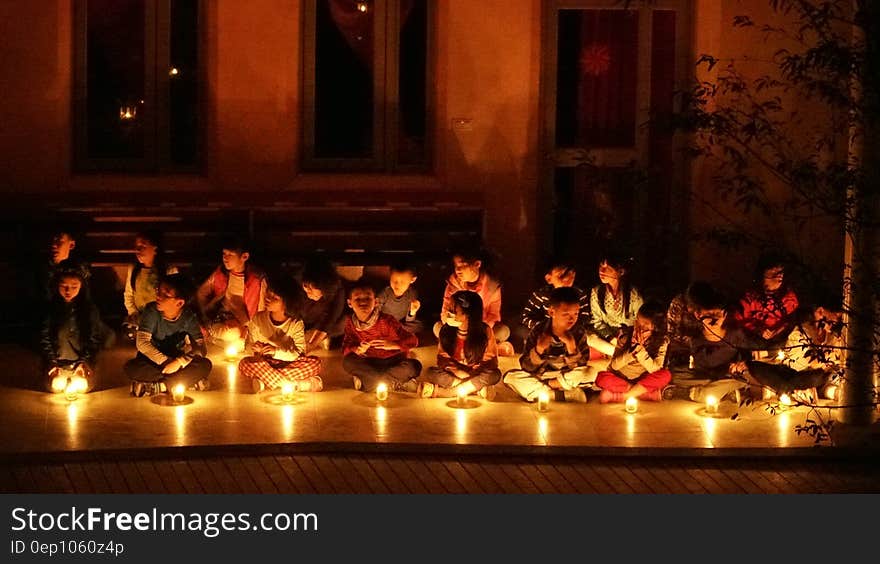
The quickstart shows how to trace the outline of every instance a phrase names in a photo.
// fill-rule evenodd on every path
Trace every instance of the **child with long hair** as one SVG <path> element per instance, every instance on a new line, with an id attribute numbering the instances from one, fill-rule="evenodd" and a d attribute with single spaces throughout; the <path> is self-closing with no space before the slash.
<path id="1" fill-rule="evenodd" d="M 135 260 L 128 268 L 123 296 L 127 317 L 123 325 L 133 339 L 141 315 L 147 304 L 156 300 L 156 294 L 160 278 L 164 276 L 178 273 L 177 268 L 167 266 L 164 254 L 164 248 L 161 235 L 154 231 L 136 233 L 134 244 Z"/>
<path id="2" fill-rule="evenodd" d="M 632 397 L 650 401 L 660 401 L 662 397 L 662 390 L 671 380 L 671 372 L 664 367 L 665 357 L 668 341 L 665 334 L 665 308 L 660 304 L 649 302 L 639 309 L 634 326 L 623 331 L 617 345 L 608 370 L 597 374 L 596 383 L 602 390 L 599 396 L 600 403 L 623 402 Z"/>
<path id="3" fill-rule="evenodd" d="M 420 397 L 455 397 L 462 391 L 466 394 L 478 393 L 486 399 L 492 399 L 494 395 L 494 385 L 500 381 L 501 375 L 498 365 L 496 340 L 492 328 L 483 321 L 483 301 L 476 292 L 465 290 L 452 293 L 453 317 L 447 317 L 439 335 L 437 366 L 428 369 L 425 382 L 420 384 L 418 393 Z"/>
<path id="4" fill-rule="evenodd" d="M 252 355 L 241 359 L 239 366 L 240 373 L 251 381 L 254 392 L 258 393 L 266 389 L 278 389 L 285 382 L 295 382 L 299 390 L 316 392 L 322 390 L 323 384 L 320 374 L 322 364 L 319 357 L 305 355 L 306 342 L 303 321 L 292 312 L 297 296 L 293 282 L 274 276 L 269 282 L 265 297 L 265 309 L 255 314 L 248 324 L 248 343 L 251 347 Z"/>
<path id="5" fill-rule="evenodd" d="M 769 347 L 780 344 L 784 341 L 794 324 L 794 314 L 799 304 L 798 297 L 788 284 L 785 274 L 785 262 L 782 257 L 774 253 L 766 253 L 760 257 L 756 265 L 755 278 L 757 279 L 756 288 L 747 292 L 740 301 L 740 309 L 736 313 L 736 319 L 750 337 L 763 341 Z"/>
<path id="6" fill-rule="evenodd" d="M 636 316 L 643 303 L 642 297 L 638 290 L 632 286 L 629 280 L 629 260 L 610 252 L 599 264 L 598 275 L 601 283 L 591 289 L 590 302 L 591 324 L 595 332 L 604 339 L 610 341 L 616 338 L 623 327 L 632 327 L 635 322 Z"/>
<path id="7" fill-rule="evenodd" d="M 49 305 L 42 329 L 41 342 L 44 358 L 47 364 L 48 388 L 55 393 L 60 393 L 72 386 L 79 392 L 85 393 L 94 387 L 94 363 L 98 352 L 104 345 L 110 333 L 102 322 L 97 308 L 90 300 L 82 270 L 72 263 L 67 269 L 62 261 L 55 277 L 54 287 L 56 291 Z"/>

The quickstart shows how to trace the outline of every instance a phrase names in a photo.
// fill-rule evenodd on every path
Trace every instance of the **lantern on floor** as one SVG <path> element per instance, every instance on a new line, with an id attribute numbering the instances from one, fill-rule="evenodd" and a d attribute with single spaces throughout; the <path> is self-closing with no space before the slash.
<path id="1" fill-rule="evenodd" d="M 184 401 L 186 388 L 183 384 L 178 384 L 172 387 L 172 398 L 175 403 L 181 403 Z"/>
<path id="2" fill-rule="evenodd" d="M 718 398 L 713 395 L 707 395 L 705 403 L 705 410 L 708 415 L 717 415 L 719 407 L 719 402 Z"/>
<path id="3" fill-rule="evenodd" d="M 457 389 L 457 407 L 465 407 L 466 404 L 467 392 L 461 385 Z"/>
<path id="4" fill-rule="evenodd" d="M 537 407 L 539 412 L 544 412 L 548 411 L 549 404 L 550 398 L 549 394 L 546 390 L 542 390 L 539 394 L 537 400 Z"/>
<path id="5" fill-rule="evenodd" d="M 636 397 L 631 397 L 626 399 L 625 404 L 625 409 L 626 413 L 633 414 L 638 411 L 638 401 Z"/>
<path id="6" fill-rule="evenodd" d="M 68 401 L 76 401 L 81 393 L 85 392 L 87 388 L 87 383 L 85 378 L 79 376 L 75 376 L 70 378 L 64 390 L 65 396 Z"/>
<path id="7" fill-rule="evenodd" d="M 383 401 L 387 400 L 388 396 L 388 387 L 386 383 L 383 382 L 378 384 L 375 391 L 377 401 Z"/>
<path id="8" fill-rule="evenodd" d="M 281 384 L 281 397 L 283 401 L 288 403 L 293 401 L 296 390 L 296 386 L 294 382 L 287 381 Z"/>
<path id="9" fill-rule="evenodd" d="M 779 396 L 779 403 L 784 406 L 788 407 L 793 405 L 794 403 L 789 395 L 789 394 L 784 393 Z"/>
<path id="10" fill-rule="evenodd" d="M 241 351 L 240 343 L 235 342 L 230 342 L 225 349 L 225 354 L 228 360 L 235 360 Z"/>

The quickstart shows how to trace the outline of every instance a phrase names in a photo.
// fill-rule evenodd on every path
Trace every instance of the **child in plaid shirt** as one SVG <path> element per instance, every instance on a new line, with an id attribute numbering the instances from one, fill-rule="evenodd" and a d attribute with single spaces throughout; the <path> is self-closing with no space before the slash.
<path id="1" fill-rule="evenodd" d="M 247 339 L 253 354 L 242 359 L 239 364 L 239 372 L 245 377 L 251 379 L 253 391 L 258 393 L 266 389 L 278 389 L 286 381 L 295 382 L 300 391 L 320 391 L 324 387 L 320 375 L 322 364 L 320 358 L 305 355 L 305 336 L 303 320 L 289 313 L 290 308 L 296 304 L 296 294 L 292 284 L 284 284 L 279 280 L 273 280 L 267 289 L 265 297 L 265 309 L 255 314 L 248 324 L 248 335 Z"/>

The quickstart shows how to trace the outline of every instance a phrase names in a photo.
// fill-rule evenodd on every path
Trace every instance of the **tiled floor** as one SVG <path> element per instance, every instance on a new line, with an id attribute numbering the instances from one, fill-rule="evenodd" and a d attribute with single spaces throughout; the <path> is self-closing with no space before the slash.
<path id="1" fill-rule="evenodd" d="M 736 421 L 730 418 L 736 409 L 732 403 L 721 404 L 725 416 L 710 419 L 701 415 L 701 405 L 679 399 L 657 403 L 642 402 L 636 414 L 626 414 L 622 405 L 551 403 L 549 412 L 541 413 L 506 390 L 493 403 L 475 397 L 478 407 L 471 409 L 450 408 L 448 399 L 422 400 L 396 393 L 380 404 L 372 395 L 354 391 L 341 370 L 339 353 L 325 353 L 325 392 L 300 395 L 293 404 L 282 403 L 277 393 L 267 392 L 258 396 L 232 390 L 227 383 L 225 360 L 218 359 L 211 377 L 216 389 L 205 392 L 187 392 L 193 402 L 179 406 L 164 406 L 148 398 L 131 398 L 125 385 L 94 392 L 71 403 L 58 396 L 11 387 L 0 388 L 0 408 L 5 423 L 0 426 L 0 452 L 13 454 L 165 447 L 296 443 L 341 443 L 444 445 L 488 445 L 516 447 L 578 447 L 635 451 L 642 449 L 759 449 L 781 447 L 812 447 L 812 438 L 795 430 L 810 414 L 803 406 L 772 415 L 761 405 L 739 409 Z M 422 348 L 416 352 L 426 365 L 433 361 L 434 348 Z M 503 369 L 514 366 L 516 358 L 503 358 Z"/>

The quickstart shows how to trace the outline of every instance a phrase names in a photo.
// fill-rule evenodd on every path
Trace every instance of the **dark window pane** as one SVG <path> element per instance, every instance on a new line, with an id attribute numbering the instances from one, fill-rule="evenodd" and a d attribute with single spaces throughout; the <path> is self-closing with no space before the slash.
<path id="1" fill-rule="evenodd" d="M 630 10 L 559 10 L 557 98 L 557 146 L 632 147 L 635 143 L 636 98 L 638 51 L 638 13 Z"/>
<path id="2" fill-rule="evenodd" d="M 145 13 L 143 0 L 87 0 L 87 90 L 88 156 L 95 158 L 138 158 L 144 155 L 145 116 L 144 111 L 144 43 Z"/>
<path id="3" fill-rule="evenodd" d="M 399 99 L 398 160 L 400 164 L 421 164 L 427 162 L 426 147 L 426 71 L 428 63 L 427 58 L 427 0 L 403 0 L 400 5 Z"/>
<path id="4" fill-rule="evenodd" d="M 358 158 L 370 158 L 373 153 L 373 72 L 374 64 L 373 41 L 373 23 L 374 11 L 371 4 L 364 4 L 370 8 L 364 11 L 358 9 L 361 3 L 354 0 L 319 0 L 317 4 L 315 76 L 315 157 Z"/>
<path id="5" fill-rule="evenodd" d="M 193 165 L 197 163 L 198 151 L 199 112 L 198 105 L 198 0 L 172 0 L 171 5 L 170 55 L 169 82 L 169 135 L 170 162 L 175 165 Z"/>

